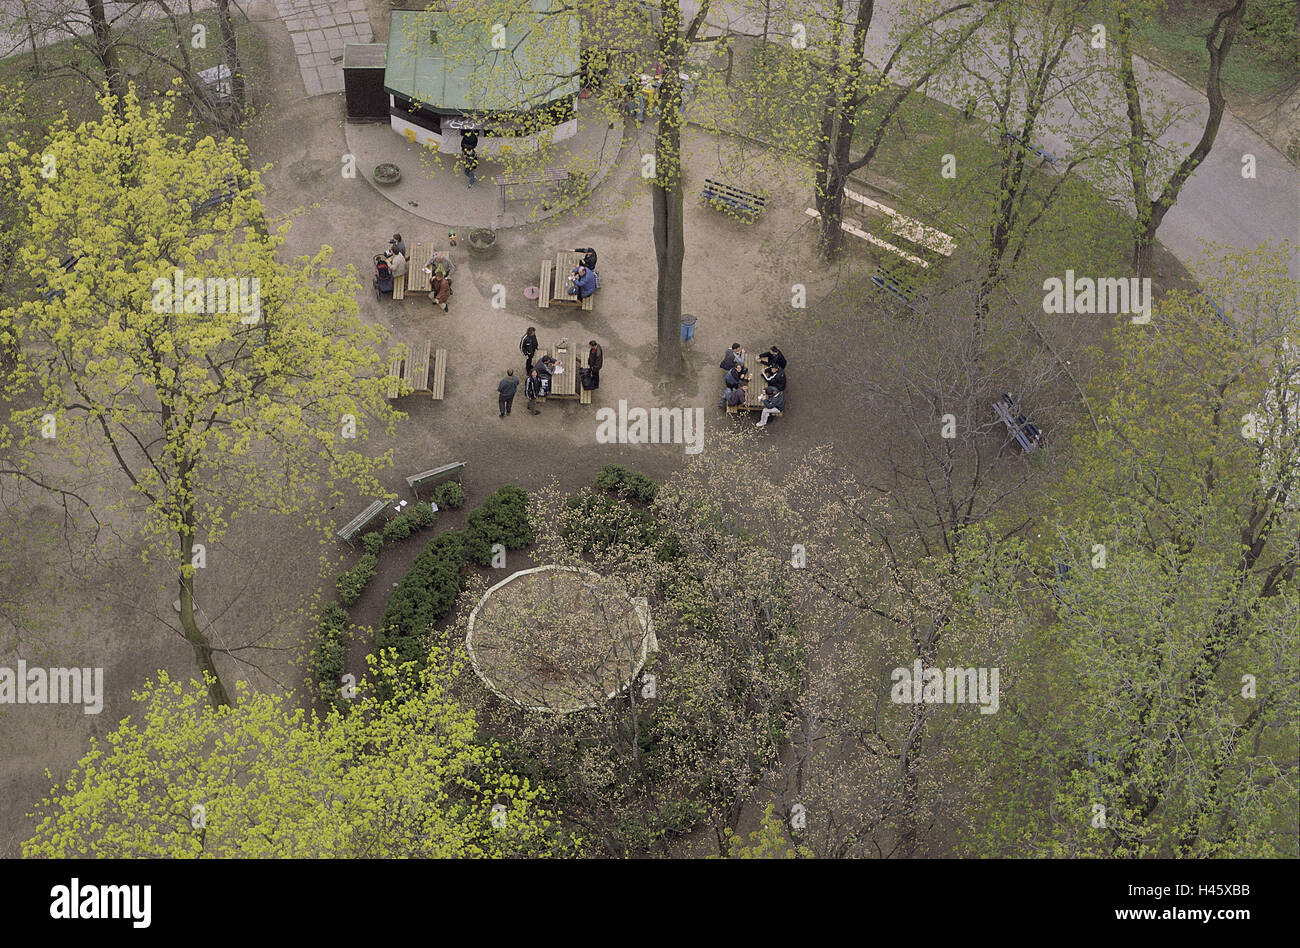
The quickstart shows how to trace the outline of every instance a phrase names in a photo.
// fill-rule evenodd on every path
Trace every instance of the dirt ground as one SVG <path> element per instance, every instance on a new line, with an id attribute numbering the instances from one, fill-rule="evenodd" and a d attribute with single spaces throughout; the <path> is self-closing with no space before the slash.
<path id="1" fill-rule="evenodd" d="M 406 475 L 452 461 L 466 461 L 470 508 L 503 483 L 534 489 L 554 480 L 570 491 L 589 484 L 601 465 L 614 461 L 660 479 L 691 459 L 679 445 L 607 445 L 596 442 L 596 410 L 603 406 L 704 407 L 707 431 L 737 425 L 793 460 L 826 443 L 833 446 L 846 470 L 870 476 L 879 426 L 863 403 L 845 394 L 843 373 L 862 369 L 855 339 L 836 319 L 823 319 L 815 301 L 839 280 L 865 287 L 874 263 L 855 248 L 845 269 L 826 273 L 815 262 L 805 183 L 762 172 L 774 198 L 758 223 L 745 225 L 698 203 L 699 182 L 732 161 L 722 144 L 694 131 L 687 134 L 685 309 L 700 318 L 685 377 L 661 382 L 655 374 L 655 267 L 647 184 L 639 177 L 644 140 L 628 139 L 613 174 L 586 206 L 533 227 L 500 233 L 496 255 L 482 260 L 457 247 L 455 292 L 446 315 L 418 294 L 400 302 L 376 300 L 369 286 L 370 259 L 393 232 L 446 245 L 446 234 L 385 201 L 364 178 L 344 179 L 339 171 L 345 147 L 341 95 L 304 100 L 288 34 L 278 21 L 265 22 L 277 86 L 298 91 L 265 108 L 248 133 L 255 163 L 273 165 L 266 177 L 269 214 L 294 216 L 286 251 L 293 256 L 332 246 L 336 264 L 356 267 L 361 318 L 388 328 L 395 341 L 426 337 L 451 353 L 444 401 L 411 396 L 398 403 L 408 415 L 393 442 L 374 441 L 369 450 L 394 449 L 395 463 L 382 482 L 404 496 Z M 134 566 L 129 552 L 95 569 L 68 596 L 91 607 L 60 604 L 47 649 L 52 664 L 104 665 L 107 695 L 102 715 L 83 715 L 79 708 L 5 708 L 0 714 L 0 856 L 13 855 L 31 827 L 25 814 L 48 789 L 47 768 L 60 780 L 85 751 L 88 736 L 102 737 L 130 712 L 129 693 L 160 668 L 187 679 L 195 672 L 192 654 L 180 636 L 162 631 L 176 594 L 164 576 Z M 331 598 L 334 574 L 354 559 L 342 544 L 311 536 L 294 518 L 248 516 L 209 557 L 196 595 L 215 639 L 224 645 L 257 645 L 220 662 L 225 673 L 260 688 L 300 690 L 318 589 Z M 543 346 L 599 340 L 606 362 L 591 406 L 553 401 L 530 417 L 521 394 L 510 417 L 498 418 L 495 388 L 507 367 L 523 368 L 516 344 L 528 325 L 536 326 Z M 763 431 L 718 410 L 723 350 L 737 340 L 754 353 L 778 343 L 789 358 L 789 407 L 784 417 Z M 522 291 L 537 282 L 540 259 L 579 245 L 598 248 L 603 284 L 591 313 L 568 308 L 539 309 Z M 381 557 L 380 572 L 352 612 L 356 622 L 373 623 L 389 590 L 422 544 L 415 538 Z M 807 284 L 809 308 L 791 308 L 791 285 Z M 356 497 L 335 512 L 341 524 L 362 508 L 367 499 Z M 498 283 L 506 288 L 506 308 L 494 310 L 489 301 Z M 873 295 L 862 290 L 866 319 L 880 318 Z M 463 522 L 462 511 L 440 519 L 438 530 Z M 57 514 L 48 506 L 32 511 L 34 524 Z"/>

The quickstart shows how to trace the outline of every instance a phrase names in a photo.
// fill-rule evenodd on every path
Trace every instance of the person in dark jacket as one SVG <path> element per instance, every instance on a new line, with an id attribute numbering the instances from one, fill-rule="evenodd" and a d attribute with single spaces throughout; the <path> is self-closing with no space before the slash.
<path id="1" fill-rule="evenodd" d="M 511 412 L 512 403 L 518 389 L 519 381 L 514 375 L 514 371 L 512 367 L 506 371 L 506 377 L 500 380 L 498 387 L 500 417 L 504 417 Z"/>
<path id="2" fill-rule="evenodd" d="M 599 374 L 603 364 L 603 349 L 594 339 L 589 342 L 589 351 L 587 361 L 587 366 L 590 371 L 590 376 L 592 383 L 592 389 L 598 388 L 599 384 Z"/>
<path id="3" fill-rule="evenodd" d="M 404 258 L 408 256 L 407 247 L 400 234 L 395 232 L 390 241 L 390 251 L 401 254 Z"/>
<path id="4" fill-rule="evenodd" d="M 765 385 L 775 389 L 780 392 L 784 392 L 787 384 L 786 374 L 783 368 L 774 363 L 767 366 L 763 369 L 762 375 Z"/>
<path id="5" fill-rule="evenodd" d="M 525 388 L 525 394 L 528 400 L 527 409 L 530 413 L 535 415 L 541 413 L 534 407 L 536 401 L 544 396 L 537 370 L 535 367 L 530 373 Z"/>
<path id="6" fill-rule="evenodd" d="M 725 354 L 719 366 L 723 371 L 728 371 L 739 363 L 742 365 L 745 361 L 745 353 L 739 342 L 732 344 Z"/>
<path id="7" fill-rule="evenodd" d="M 525 375 L 531 374 L 533 367 L 533 358 L 539 346 L 539 341 L 536 335 L 536 328 L 529 326 L 520 341 L 519 348 L 526 358 Z"/>
<path id="8" fill-rule="evenodd" d="M 462 131 L 461 142 L 461 148 L 464 170 L 469 182 L 468 186 L 471 190 L 476 182 L 476 171 L 478 164 L 476 149 L 478 142 L 478 135 L 473 129 Z"/>
<path id="9" fill-rule="evenodd" d="M 746 372 L 743 363 L 737 363 L 728 371 L 724 381 L 725 387 L 728 390 L 736 388 L 749 379 L 749 373 Z"/>
<path id="10" fill-rule="evenodd" d="M 772 345 L 768 351 L 763 353 L 758 356 L 758 361 L 765 365 L 774 365 L 783 370 L 787 367 L 787 361 L 778 346 Z"/>
<path id="11" fill-rule="evenodd" d="M 719 401 L 719 408 L 738 407 L 744 404 L 747 400 L 747 384 L 743 384 L 738 387 L 727 389 L 722 397 Z"/>
<path id="12" fill-rule="evenodd" d="M 769 386 L 760 402 L 763 406 L 760 420 L 755 426 L 761 428 L 767 425 L 769 416 L 782 414 L 785 407 L 785 399 L 783 393 Z"/>
<path id="13" fill-rule="evenodd" d="M 595 272 L 582 265 L 574 268 L 573 273 L 569 281 L 573 292 L 580 301 L 592 295 L 596 289 L 596 277 Z"/>
<path id="14" fill-rule="evenodd" d="M 582 260 L 583 265 L 590 270 L 595 271 L 598 259 L 596 252 L 592 247 L 575 248 L 573 252 L 578 253 L 584 253 L 585 255 Z"/>

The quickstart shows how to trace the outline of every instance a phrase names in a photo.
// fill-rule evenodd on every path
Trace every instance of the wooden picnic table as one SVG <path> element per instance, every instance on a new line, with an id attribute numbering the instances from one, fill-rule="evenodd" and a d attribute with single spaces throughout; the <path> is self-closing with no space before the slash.
<path id="1" fill-rule="evenodd" d="M 560 251 L 556 256 L 555 261 L 543 260 L 540 273 L 538 303 L 539 308 L 547 308 L 553 304 L 580 305 L 583 310 L 592 311 L 593 295 L 580 300 L 576 294 L 567 291 L 569 277 L 576 266 L 581 263 L 585 255 L 574 251 Z"/>
<path id="2" fill-rule="evenodd" d="M 581 404 L 591 404 L 591 392 L 581 387 L 579 379 L 580 362 L 574 348 L 557 346 L 554 350 L 539 349 L 535 358 L 535 364 L 540 363 L 543 358 L 549 354 L 554 356 L 558 365 L 563 370 L 552 376 L 548 397 L 561 398 L 578 398 Z"/>
<path id="3" fill-rule="evenodd" d="M 432 245 L 417 242 L 412 246 L 408 264 L 407 285 L 406 289 L 408 293 L 419 292 L 430 292 L 430 275 L 424 271 L 424 267 L 430 262 L 434 249 Z"/>

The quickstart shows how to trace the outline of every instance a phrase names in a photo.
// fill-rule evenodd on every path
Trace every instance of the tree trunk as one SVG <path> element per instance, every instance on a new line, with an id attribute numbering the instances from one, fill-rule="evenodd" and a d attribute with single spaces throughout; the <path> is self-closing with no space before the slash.
<path id="1" fill-rule="evenodd" d="M 662 375 L 680 375 L 684 369 L 680 343 L 684 249 L 683 214 L 683 176 L 681 146 L 681 113 L 682 87 L 679 75 L 684 58 L 685 39 L 682 35 L 679 0 L 664 0 L 659 44 L 663 75 L 658 97 L 659 115 L 655 147 L 655 174 L 652 187 L 653 227 L 657 267 L 657 370 Z"/>
<path id="2" fill-rule="evenodd" d="M 94 40 L 93 54 L 104 70 L 108 90 L 115 98 L 115 112 L 120 117 L 125 117 L 125 100 L 127 90 L 111 29 L 107 19 L 103 0 L 85 0 L 90 16 Z"/>
<path id="3" fill-rule="evenodd" d="M 231 20 L 229 0 L 215 0 L 222 38 L 222 50 L 223 58 L 230 72 L 232 90 L 236 105 L 242 113 L 246 105 L 246 85 L 239 58 L 234 27 Z"/>
<path id="4" fill-rule="evenodd" d="M 187 524 L 179 534 L 180 570 L 179 574 L 180 616 L 183 634 L 192 647 L 196 661 L 205 678 L 211 703 L 216 710 L 231 704 L 212 657 L 211 645 L 199 628 L 194 613 L 194 597 L 193 593 L 194 575 L 191 565 L 194 532 L 192 525 Z"/>

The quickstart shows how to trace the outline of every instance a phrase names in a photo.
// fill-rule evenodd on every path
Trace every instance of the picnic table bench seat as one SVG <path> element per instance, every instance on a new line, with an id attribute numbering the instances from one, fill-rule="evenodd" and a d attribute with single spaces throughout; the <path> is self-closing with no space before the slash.
<path id="1" fill-rule="evenodd" d="M 435 365 L 435 384 L 439 385 L 439 389 L 431 388 L 429 380 L 430 368 L 431 345 L 427 340 L 409 345 L 406 357 L 394 355 L 390 363 L 387 398 L 394 399 L 400 396 L 403 382 L 412 394 L 426 394 L 440 399 L 441 382 Z M 445 375 L 446 350 L 438 350 L 438 357 L 443 365 L 441 370 Z"/>

